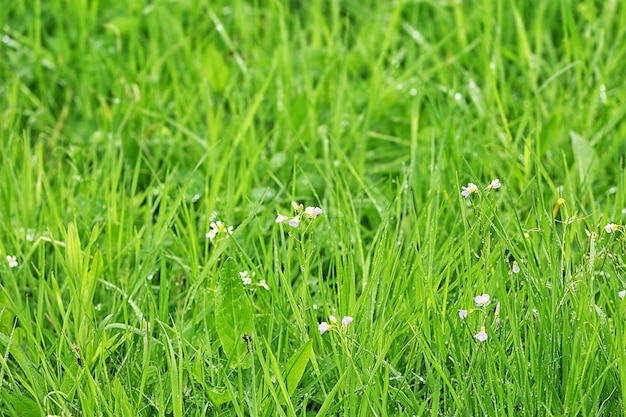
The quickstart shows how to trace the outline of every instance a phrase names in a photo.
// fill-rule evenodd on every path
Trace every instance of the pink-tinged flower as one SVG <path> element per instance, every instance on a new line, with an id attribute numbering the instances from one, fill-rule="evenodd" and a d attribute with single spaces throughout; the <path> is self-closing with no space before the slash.
<path id="1" fill-rule="evenodd" d="M 499 316 L 500 314 L 500 302 L 497 302 L 494 314 L 495 316 Z"/>
<path id="2" fill-rule="evenodd" d="M 14 268 L 18 266 L 18 263 L 16 259 L 16 256 L 6 256 L 6 259 L 10 268 Z"/>
<path id="3" fill-rule="evenodd" d="M 623 290 L 618 292 L 618 297 L 623 300 L 626 295 L 626 290 Z"/>
<path id="4" fill-rule="evenodd" d="M 290 219 L 288 218 L 290 217 L 279 214 L 278 214 L 276 219 L 275 222 L 278 223 L 282 223 Z"/>
<path id="5" fill-rule="evenodd" d="M 483 342 L 487 340 L 488 339 L 488 335 L 487 335 L 485 326 L 482 326 L 480 332 L 475 335 L 474 337 L 481 342 Z"/>
<path id="6" fill-rule="evenodd" d="M 329 321 L 334 324 L 335 323 L 337 322 L 337 318 L 333 315 L 330 315 L 329 317 Z"/>
<path id="7" fill-rule="evenodd" d="M 322 322 L 318 325 L 318 329 L 321 335 L 325 333 L 325 332 L 329 330 L 330 326 L 327 322 Z"/>
<path id="8" fill-rule="evenodd" d="M 468 183 L 468 185 L 466 186 L 462 186 L 462 191 L 461 193 L 464 198 L 468 198 L 470 194 L 477 192 L 478 192 L 478 188 L 476 184 L 472 183 Z"/>
<path id="9" fill-rule="evenodd" d="M 490 296 L 487 294 L 484 294 L 474 297 L 474 303 L 475 301 L 477 307 L 481 307 L 489 305 L 491 303 Z"/>
<path id="10" fill-rule="evenodd" d="M 607 233 L 611 233 L 617 230 L 619 226 L 613 223 L 608 223 L 604 228 Z"/>
<path id="11" fill-rule="evenodd" d="M 321 208 L 317 207 L 312 207 L 308 206 L 304 211 L 304 213 L 308 218 L 312 219 L 316 219 L 317 216 L 322 214 L 323 212 Z"/>
<path id="12" fill-rule="evenodd" d="M 297 217 L 291 218 L 288 222 L 288 224 L 292 227 L 296 228 L 298 227 L 300 223 L 300 219 L 299 216 L 295 216 Z"/>
<path id="13" fill-rule="evenodd" d="M 500 188 L 501 186 L 500 180 L 499 179 L 495 179 L 491 181 L 491 183 L 487 186 L 487 190 L 496 189 Z"/>
<path id="14" fill-rule="evenodd" d="M 466 319 L 466 318 L 468 314 L 468 310 L 463 309 L 459 309 L 458 312 L 459 318 L 462 320 Z"/>
<path id="15" fill-rule="evenodd" d="M 345 328 L 354 320 L 353 317 L 349 316 L 344 316 L 342 319 L 342 326 Z"/>
<path id="16" fill-rule="evenodd" d="M 303 204 L 300 203 L 300 204 L 294 201 L 292 201 L 291 204 L 292 208 L 297 212 L 298 212 L 302 211 L 304 207 Z"/>
<path id="17" fill-rule="evenodd" d="M 515 261 L 513 261 L 512 270 L 512 272 L 516 274 L 520 272 L 520 268 L 517 262 Z"/>

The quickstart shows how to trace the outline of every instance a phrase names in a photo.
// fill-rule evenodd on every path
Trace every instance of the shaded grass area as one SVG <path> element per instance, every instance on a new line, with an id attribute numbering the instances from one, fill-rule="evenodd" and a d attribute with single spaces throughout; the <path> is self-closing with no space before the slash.
<path id="1" fill-rule="evenodd" d="M 0 256 L 0 397 L 4 415 L 273 415 L 453 415 L 606 416 L 623 414 L 624 362 L 623 242 L 625 125 L 624 75 L 626 8 L 617 1 L 338 2 L 152 2 L 130 1 L 14 1 L 0 9 L 2 32 L 0 51 Z M 228 258 L 254 278 L 237 303 L 253 309 L 252 332 L 233 349 L 246 357 L 240 362 L 224 346 L 223 313 Z M 291 215 L 291 200 L 323 208 L 324 215 L 297 228 L 275 223 L 277 213 Z M 320 335 L 317 324 L 331 316 L 353 316 L 355 322 Z M 217 219 L 235 230 L 210 240 L 205 235 Z M 487 292 L 495 302 L 475 309 L 473 298 Z M 459 188 L 471 181 L 480 190 L 464 200 Z M 484 326 L 489 338 L 482 344 L 473 337 Z M 484 189 L 494 177 L 502 181 L 500 190 Z M 609 221 L 619 226 L 612 234 L 603 229 Z M 458 309 L 474 309 L 461 321 Z M 3 260 L 16 255 L 17 268 Z"/>

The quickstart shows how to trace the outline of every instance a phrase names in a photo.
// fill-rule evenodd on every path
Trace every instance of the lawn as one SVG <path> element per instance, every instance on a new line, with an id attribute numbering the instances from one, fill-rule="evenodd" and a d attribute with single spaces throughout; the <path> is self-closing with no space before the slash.
<path id="1" fill-rule="evenodd" d="M 626 5 L 618 0 L 423 0 L 254 0 L 10 0 L 0 7 L 0 416 L 311 416 L 625 416 L 626 387 Z"/>

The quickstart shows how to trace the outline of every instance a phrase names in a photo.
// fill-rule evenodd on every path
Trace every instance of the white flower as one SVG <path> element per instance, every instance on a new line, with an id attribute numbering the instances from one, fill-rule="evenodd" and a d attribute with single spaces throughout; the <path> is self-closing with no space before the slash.
<path id="1" fill-rule="evenodd" d="M 344 316 L 342 319 L 342 325 L 344 328 L 348 326 L 352 321 L 353 323 L 353 317 L 349 316 Z"/>
<path id="2" fill-rule="evenodd" d="M 462 196 L 466 198 L 470 196 L 469 195 L 473 193 L 478 192 L 478 188 L 476 184 L 472 183 L 468 183 L 468 185 L 466 186 L 462 186 L 462 193 L 461 191 Z"/>
<path id="3" fill-rule="evenodd" d="M 294 201 L 292 201 L 291 204 L 292 208 L 297 212 L 303 211 L 304 205 L 300 203 L 300 204 Z"/>
<path id="4" fill-rule="evenodd" d="M 320 333 L 320 334 L 324 334 L 330 327 L 328 323 L 326 322 L 322 322 L 318 325 L 318 329 Z"/>
<path id="5" fill-rule="evenodd" d="M 263 280 L 263 279 L 259 281 L 257 285 L 265 289 L 265 290 L 269 290 L 269 287 L 265 280 Z"/>
<path id="6" fill-rule="evenodd" d="M 16 256 L 6 256 L 6 259 L 10 268 L 14 268 L 18 266 L 18 263 L 16 259 Z"/>
<path id="7" fill-rule="evenodd" d="M 233 233 L 233 226 L 226 227 L 221 221 L 216 221 L 210 223 L 211 230 L 210 231 L 206 233 L 206 237 L 212 240 L 215 238 L 218 233 L 225 233 L 229 234 L 229 235 Z"/>
<path id="8" fill-rule="evenodd" d="M 604 228 L 607 233 L 611 233 L 617 230 L 619 226 L 613 223 L 608 223 Z"/>
<path id="9" fill-rule="evenodd" d="M 477 307 L 481 307 L 489 305 L 491 303 L 490 296 L 487 294 L 484 294 L 474 297 L 474 303 L 475 301 Z"/>
<path id="10" fill-rule="evenodd" d="M 486 332 L 486 328 L 483 326 L 482 325 L 480 332 L 475 335 L 474 337 L 481 342 L 483 342 L 487 340 L 488 338 L 488 336 Z"/>
<path id="11" fill-rule="evenodd" d="M 515 261 L 513 261 L 512 270 L 512 272 L 516 274 L 520 272 L 520 268 L 517 262 Z"/>
<path id="12" fill-rule="evenodd" d="M 626 290 L 623 290 L 618 292 L 618 297 L 623 300 L 626 295 Z"/>
<path id="13" fill-rule="evenodd" d="M 291 218 L 288 222 L 288 223 L 290 226 L 295 228 L 299 226 L 300 222 L 300 220 L 299 216 L 295 216 L 297 217 Z"/>
<path id="14" fill-rule="evenodd" d="M 276 219 L 275 222 L 278 223 L 282 223 L 290 219 L 288 218 L 290 217 L 279 214 L 278 214 Z"/>
<path id="15" fill-rule="evenodd" d="M 459 318 L 462 320 L 466 319 L 466 318 L 468 314 L 468 310 L 463 309 L 459 309 L 458 312 Z"/>
<path id="16" fill-rule="evenodd" d="M 312 207 L 308 206 L 304 211 L 304 214 L 309 218 L 314 220 L 317 216 L 322 214 L 323 212 L 321 208 L 317 207 Z"/>
<path id="17" fill-rule="evenodd" d="M 500 180 L 499 179 L 495 179 L 491 181 L 491 183 L 487 186 L 487 190 L 496 189 L 500 188 L 501 186 Z"/>
<path id="18" fill-rule="evenodd" d="M 247 270 L 245 270 L 240 272 L 239 273 L 239 274 L 241 278 L 244 285 L 248 285 L 252 284 L 252 280 Z"/>

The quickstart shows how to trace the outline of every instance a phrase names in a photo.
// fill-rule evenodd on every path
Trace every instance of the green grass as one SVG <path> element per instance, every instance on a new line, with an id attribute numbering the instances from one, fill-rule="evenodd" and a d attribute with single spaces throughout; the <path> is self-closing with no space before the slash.
<path id="1" fill-rule="evenodd" d="M 625 288 L 626 146 L 626 7 L 619 1 L 288 1 L 9 1 L 0 11 L 0 416 L 626 416 L 626 304 L 617 293 Z M 274 222 L 278 213 L 292 217 L 291 200 L 322 208 L 324 214 L 295 228 Z M 320 334 L 317 325 L 331 316 L 354 316 L 352 324 Z M 205 235 L 215 219 L 235 229 L 209 240 Z M 489 293 L 493 303 L 476 309 L 474 296 Z M 460 186 L 477 183 L 480 190 L 464 200 Z M 244 287 L 238 273 L 246 270 L 254 282 Z M 503 183 L 497 191 L 484 189 L 496 177 Z M 474 337 L 484 325 L 489 338 L 483 343 Z M 610 221 L 619 227 L 610 235 L 603 228 Z M 12 268 L 6 257 L 15 255 L 18 265 Z M 473 309 L 463 321 L 459 309 Z"/>

